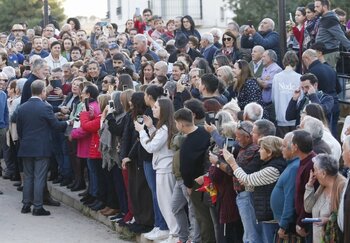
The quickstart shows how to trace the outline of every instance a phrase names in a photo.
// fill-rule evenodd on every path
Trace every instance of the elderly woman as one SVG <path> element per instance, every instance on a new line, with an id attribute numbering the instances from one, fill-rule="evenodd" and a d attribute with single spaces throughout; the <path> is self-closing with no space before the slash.
<path id="1" fill-rule="evenodd" d="M 247 174 L 237 163 L 230 153 L 225 148 L 223 154 L 225 159 L 230 165 L 233 171 L 233 173 L 238 179 L 242 183 L 246 186 L 253 186 L 254 188 L 253 198 L 256 217 L 259 223 L 258 225 L 260 234 L 260 239 L 265 243 L 273 242 L 274 233 L 277 229 L 277 225 L 271 224 L 273 219 L 273 214 L 270 205 L 270 196 L 275 185 L 278 179 L 286 167 L 286 162 L 282 157 L 281 146 L 282 148 L 282 139 L 275 136 L 268 136 L 260 138 L 258 142 L 260 146 L 259 152 L 262 163 L 260 170 L 251 174 Z"/>
<path id="2" fill-rule="evenodd" d="M 326 154 L 319 154 L 311 160 L 314 162 L 314 171 L 311 170 L 309 180 L 305 187 L 304 202 L 305 211 L 312 214 L 312 218 L 319 218 L 321 222 L 315 222 L 313 225 L 313 242 L 339 242 L 336 238 L 330 239 L 327 237 L 339 237 L 336 232 L 328 232 L 328 230 L 333 230 L 335 220 L 336 223 L 336 217 L 334 217 L 338 211 L 339 204 L 346 179 L 338 172 L 340 163 L 331 156 Z M 317 179 L 320 185 L 315 193 L 314 185 Z"/>

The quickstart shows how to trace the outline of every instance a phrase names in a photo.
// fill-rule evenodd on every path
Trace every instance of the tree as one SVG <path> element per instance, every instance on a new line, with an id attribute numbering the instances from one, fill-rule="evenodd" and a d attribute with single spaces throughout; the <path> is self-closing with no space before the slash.
<path id="1" fill-rule="evenodd" d="M 0 18 L 0 31 L 10 31 L 13 25 L 17 23 L 26 22 L 29 27 L 33 27 L 39 24 L 40 21 L 43 17 L 42 13 L 43 1 L 41 0 L 0 0 L 0 7 L 1 11 Z M 51 8 L 51 15 L 55 18 L 58 23 L 62 22 L 66 17 L 64 14 L 64 10 L 62 6 L 62 0 L 48 0 L 49 4 Z"/>
<path id="2" fill-rule="evenodd" d="M 268 17 L 274 20 L 277 25 L 278 15 L 278 0 L 227 0 L 230 9 L 234 12 L 236 16 L 234 19 L 239 25 L 247 24 L 248 20 L 252 20 L 255 26 L 264 18 Z M 288 12 L 292 13 L 294 17 L 295 10 L 297 6 L 306 6 L 307 3 L 315 1 L 313 0 L 297 0 L 295 1 L 285 0 L 286 8 L 286 19 L 289 19 Z M 338 7 L 339 7 L 346 11 L 350 14 L 350 0 L 333 0 L 331 6 L 332 9 Z"/>

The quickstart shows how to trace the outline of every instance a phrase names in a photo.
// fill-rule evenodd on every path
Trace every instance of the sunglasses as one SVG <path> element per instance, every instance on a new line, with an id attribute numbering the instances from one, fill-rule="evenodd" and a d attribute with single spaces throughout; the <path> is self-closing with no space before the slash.
<path id="1" fill-rule="evenodd" d="M 241 122 L 238 122 L 237 127 L 237 129 L 239 129 L 245 132 L 250 136 L 251 136 L 251 133 L 242 126 Z"/>
<path id="2" fill-rule="evenodd" d="M 223 41 L 231 41 L 233 39 L 230 37 L 226 38 L 223 38 Z"/>

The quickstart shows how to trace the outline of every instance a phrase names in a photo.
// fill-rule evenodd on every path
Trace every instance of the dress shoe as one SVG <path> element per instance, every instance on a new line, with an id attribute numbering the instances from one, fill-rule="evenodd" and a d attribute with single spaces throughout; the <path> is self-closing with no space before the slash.
<path id="1" fill-rule="evenodd" d="M 114 209 L 112 208 L 102 213 L 103 215 L 108 217 L 109 216 L 115 215 L 120 211 L 118 209 Z"/>
<path id="2" fill-rule="evenodd" d="M 12 181 L 20 181 L 21 180 L 20 176 L 16 175 L 18 176 L 14 175 L 9 179 Z"/>
<path id="3" fill-rule="evenodd" d="M 67 185 L 71 184 L 72 180 L 70 179 L 65 178 L 65 179 L 62 180 L 60 184 L 61 187 L 65 186 L 69 186 Z"/>
<path id="4" fill-rule="evenodd" d="M 87 195 L 88 194 L 88 190 L 85 191 L 80 193 L 79 192 L 78 196 L 83 197 Z"/>
<path id="5" fill-rule="evenodd" d="M 58 184 L 62 182 L 63 180 L 63 178 L 61 177 L 59 177 L 51 182 L 54 184 Z"/>
<path id="6" fill-rule="evenodd" d="M 23 191 L 23 186 L 18 186 L 17 189 L 17 191 Z"/>
<path id="7" fill-rule="evenodd" d="M 81 198 L 80 201 L 81 202 L 85 202 L 90 199 L 91 199 L 92 196 L 89 194 L 87 194 L 87 195 Z"/>
<path id="8" fill-rule="evenodd" d="M 46 216 L 50 215 L 50 211 L 48 211 L 43 208 L 38 208 L 40 209 L 33 209 L 32 215 L 37 216 Z"/>
<path id="9" fill-rule="evenodd" d="M 71 191 L 80 191 L 86 189 L 86 187 L 85 183 L 80 183 L 76 184 L 73 188 L 72 186 Z"/>
<path id="10" fill-rule="evenodd" d="M 102 214 L 107 211 L 111 209 L 107 206 L 106 207 L 100 210 L 99 212 Z"/>
<path id="11" fill-rule="evenodd" d="M 98 204 L 99 200 L 98 201 L 95 197 L 93 200 L 89 200 L 84 203 L 84 205 L 86 205 L 88 207 L 92 207 Z"/>
<path id="12" fill-rule="evenodd" d="M 4 180 L 5 179 L 11 179 L 12 177 L 12 175 L 10 174 L 6 174 L 6 173 L 2 176 Z"/>
<path id="13" fill-rule="evenodd" d="M 51 197 L 46 198 L 48 199 L 44 199 L 43 203 L 44 205 L 53 206 L 60 206 L 60 202 L 59 202 L 55 200 Z"/>
<path id="14" fill-rule="evenodd" d="M 105 206 L 106 205 L 102 202 L 100 200 L 97 204 L 92 207 L 89 208 L 93 209 L 91 210 L 98 211 L 104 208 Z"/>
<path id="15" fill-rule="evenodd" d="M 86 205 L 87 206 L 91 204 L 91 205 L 95 203 L 96 199 L 95 197 L 91 196 L 91 197 L 84 201 L 83 200 L 83 205 Z"/>
<path id="16" fill-rule="evenodd" d="M 67 188 L 70 189 L 72 188 L 77 184 L 76 181 L 72 181 L 68 186 L 67 184 Z"/>
<path id="17" fill-rule="evenodd" d="M 21 210 L 21 213 L 24 214 L 31 212 L 31 205 L 24 205 Z"/>
<path id="18" fill-rule="evenodd" d="M 22 184 L 21 182 L 17 182 L 12 185 L 16 187 L 23 185 Z"/>

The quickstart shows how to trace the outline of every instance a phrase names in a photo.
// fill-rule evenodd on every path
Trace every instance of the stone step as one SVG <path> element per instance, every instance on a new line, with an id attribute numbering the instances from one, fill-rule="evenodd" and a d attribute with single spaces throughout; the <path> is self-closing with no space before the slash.
<path id="1" fill-rule="evenodd" d="M 123 240 L 127 240 L 131 242 L 144 243 L 158 243 L 161 241 L 150 241 L 144 238 L 143 234 L 136 234 L 129 231 L 126 227 L 121 227 L 117 224 L 115 222 L 111 222 L 107 217 L 98 212 L 92 210 L 88 207 L 84 205 L 80 202 L 80 197 L 78 196 L 79 192 L 72 192 L 68 189 L 66 187 L 62 187 L 57 184 L 53 184 L 50 182 L 48 182 L 48 188 L 52 196 L 57 200 L 75 209 L 87 217 L 91 218 L 105 225 L 111 229 L 119 233 L 119 238 Z"/>

